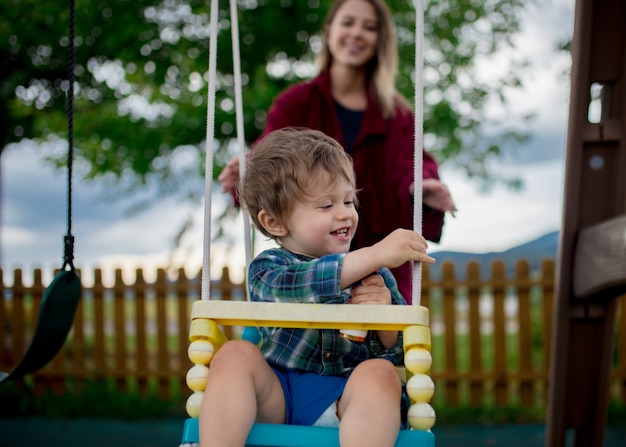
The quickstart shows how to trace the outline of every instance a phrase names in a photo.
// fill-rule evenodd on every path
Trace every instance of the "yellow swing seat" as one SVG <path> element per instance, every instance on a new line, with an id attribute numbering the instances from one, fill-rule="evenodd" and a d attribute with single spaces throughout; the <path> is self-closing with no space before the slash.
<path id="1" fill-rule="evenodd" d="M 435 421 L 435 414 L 428 402 L 434 390 L 428 373 L 431 366 L 431 341 L 428 309 L 422 306 L 372 305 L 341 305 L 245 302 L 210 300 L 202 300 L 194 302 L 191 319 L 189 357 L 194 364 L 187 376 L 187 384 L 193 392 L 187 401 L 186 407 L 190 418 L 185 421 L 181 445 L 199 444 L 198 416 L 212 356 L 227 340 L 220 326 L 257 326 L 323 329 L 403 330 L 406 376 L 425 378 L 432 386 L 412 392 L 410 378 L 407 386 L 412 402 L 409 412 L 409 422 L 411 429 L 401 430 L 396 441 L 395 447 L 435 447 L 435 436 L 430 430 Z M 249 434 L 246 446 L 287 447 L 339 447 L 339 432 L 337 428 L 255 423 Z"/>

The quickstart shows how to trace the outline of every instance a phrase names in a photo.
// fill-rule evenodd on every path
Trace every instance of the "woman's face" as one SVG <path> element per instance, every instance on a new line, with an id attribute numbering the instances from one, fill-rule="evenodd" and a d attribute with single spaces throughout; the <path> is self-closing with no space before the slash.
<path id="1" fill-rule="evenodd" d="M 347 0 L 337 11 L 328 30 L 328 46 L 333 58 L 333 64 L 342 64 L 354 68 L 364 68 L 367 62 L 375 56 L 378 39 L 378 21 L 374 7 L 367 0 Z"/>

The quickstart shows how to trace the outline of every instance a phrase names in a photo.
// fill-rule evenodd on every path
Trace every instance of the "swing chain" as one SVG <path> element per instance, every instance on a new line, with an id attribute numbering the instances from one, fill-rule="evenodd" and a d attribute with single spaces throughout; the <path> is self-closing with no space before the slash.
<path id="1" fill-rule="evenodd" d="M 68 233 L 68 234 L 64 236 L 64 260 L 63 269 L 66 269 L 67 266 L 70 270 L 74 270 L 73 260 L 74 258 L 74 236 Z"/>
<path id="2" fill-rule="evenodd" d="M 67 109 L 68 135 L 68 158 L 67 162 L 68 168 L 67 187 L 67 233 L 64 237 L 64 258 L 63 269 L 69 268 L 70 270 L 74 270 L 73 260 L 74 258 L 74 238 L 71 233 L 72 221 L 72 171 L 73 151 L 74 145 L 73 138 L 74 130 L 73 126 L 74 88 L 75 53 L 74 49 L 75 37 L 75 0 L 69 0 L 70 11 L 69 24 L 69 50 L 68 57 L 69 61 L 68 76 L 69 84 L 68 88 Z"/>

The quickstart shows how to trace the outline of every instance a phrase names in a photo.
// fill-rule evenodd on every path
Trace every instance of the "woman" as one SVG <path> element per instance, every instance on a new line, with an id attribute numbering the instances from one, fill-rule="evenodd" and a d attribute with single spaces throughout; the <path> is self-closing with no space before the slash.
<path id="1" fill-rule="evenodd" d="M 338 141 L 353 158 L 359 194 L 361 225 L 353 241 L 353 248 L 368 246 L 381 240 L 396 228 L 413 228 L 414 116 L 408 103 L 395 89 L 398 60 L 397 44 L 391 14 L 383 0 L 337 0 L 331 7 L 324 23 L 323 34 L 323 48 L 318 57 L 319 74 L 312 80 L 291 86 L 277 97 L 268 114 L 266 127 L 261 137 L 274 130 L 285 127 L 306 127 L 324 132 Z M 436 242 L 440 241 L 445 211 L 454 212 L 455 207 L 447 189 L 439 180 L 437 163 L 425 150 L 423 156 L 423 224 L 422 233 L 426 239 Z M 233 191 L 239 176 L 238 160 L 234 157 L 219 176 L 224 191 Z M 409 263 L 393 270 L 401 292 L 407 301 L 411 302 L 411 271 Z"/>

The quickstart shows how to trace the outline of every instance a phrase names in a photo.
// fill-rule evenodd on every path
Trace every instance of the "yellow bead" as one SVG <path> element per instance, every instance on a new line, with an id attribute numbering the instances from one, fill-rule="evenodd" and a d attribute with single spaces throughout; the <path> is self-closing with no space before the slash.
<path id="1" fill-rule="evenodd" d="M 206 340 L 197 340 L 190 343 L 188 350 L 188 356 L 191 361 L 195 364 L 208 364 L 211 360 L 213 356 L 214 352 L 214 347 L 212 343 Z"/>
<path id="2" fill-rule="evenodd" d="M 403 332 L 403 343 L 406 350 L 415 347 L 421 347 L 430 350 L 431 346 L 431 334 L 429 326 L 419 325 L 412 325 L 405 328 Z"/>
<path id="3" fill-rule="evenodd" d="M 415 374 L 424 373 L 430 369 L 432 365 L 432 358 L 431 354 L 427 349 L 421 348 L 410 348 L 405 354 L 405 365 L 408 370 Z"/>
<path id="4" fill-rule="evenodd" d="M 205 389 L 209 374 L 209 370 L 208 366 L 196 364 L 189 370 L 186 376 L 186 381 L 187 385 L 191 390 L 196 391 L 202 391 Z"/>
<path id="5" fill-rule="evenodd" d="M 429 430 L 434 426 L 436 418 L 434 409 L 427 403 L 423 402 L 412 404 L 408 411 L 408 420 L 409 424 L 413 429 L 420 430 Z"/>
<path id="6" fill-rule="evenodd" d="M 426 374 L 421 373 L 411 376 L 406 385 L 408 396 L 415 402 L 429 402 L 434 393 L 434 384 L 430 376 Z"/>
<path id="7" fill-rule="evenodd" d="M 186 409 L 187 413 L 190 417 L 195 418 L 199 417 L 200 409 L 201 404 L 203 396 L 203 392 L 195 391 L 187 400 L 186 405 Z"/>

